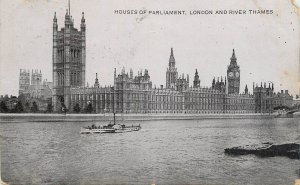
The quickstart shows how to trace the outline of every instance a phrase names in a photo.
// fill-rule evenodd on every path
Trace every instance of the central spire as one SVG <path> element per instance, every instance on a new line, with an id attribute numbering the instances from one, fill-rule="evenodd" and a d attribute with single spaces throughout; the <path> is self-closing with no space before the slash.
<path id="1" fill-rule="evenodd" d="M 175 67 L 175 60 L 173 52 L 173 48 L 171 48 L 171 52 L 169 60 L 169 67 Z"/>
<path id="2" fill-rule="evenodd" d="M 235 50 L 233 48 L 233 51 L 232 56 L 230 60 L 231 60 L 231 64 L 230 62 L 231 65 L 236 65 L 236 61 L 237 59 L 235 54 Z"/>

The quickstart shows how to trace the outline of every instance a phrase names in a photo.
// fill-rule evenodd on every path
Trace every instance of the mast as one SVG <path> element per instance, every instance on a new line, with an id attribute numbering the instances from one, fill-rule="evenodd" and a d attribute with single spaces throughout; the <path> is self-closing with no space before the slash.
<path id="1" fill-rule="evenodd" d="M 115 113 L 113 113 L 114 117 L 114 126 L 115 124 Z"/>
<path id="2" fill-rule="evenodd" d="M 71 15 L 70 12 L 70 0 L 68 1 L 69 11 L 69 15 Z"/>

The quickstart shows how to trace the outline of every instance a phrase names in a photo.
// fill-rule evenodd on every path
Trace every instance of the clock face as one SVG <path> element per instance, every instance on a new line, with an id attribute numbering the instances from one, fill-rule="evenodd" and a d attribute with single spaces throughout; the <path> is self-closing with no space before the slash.
<path id="1" fill-rule="evenodd" d="M 233 77 L 233 72 L 230 72 L 229 75 L 229 77 Z"/>
<path id="2" fill-rule="evenodd" d="M 239 77 L 239 72 L 236 72 L 236 77 Z"/>

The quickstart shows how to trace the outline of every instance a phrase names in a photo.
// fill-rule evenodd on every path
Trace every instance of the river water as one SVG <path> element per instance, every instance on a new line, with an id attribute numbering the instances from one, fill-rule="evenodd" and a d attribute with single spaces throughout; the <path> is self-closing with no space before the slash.
<path id="1" fill-rule="evenodd" d="M 80 128 L 92 124 L 85 122 L 35 122 L 1 123 L 1 172 L 2 180 L 11 184 L 127 184 L 207 184 L 211 185 L 220 184 L 261 184 L 265 185 L 294 184 L 295 180 L 300 178 L 300 160 L 294 160 L 283 157 L 259 158 L 253 155 L 233 157 L 224 154 L 224 148 L 266 142 L 282 143 L 293 142 L 300 143 L 300 119 L 293 118 L 289 119 L 282 119 L 218 119 L 196 120 L 151 121 L 133 122 L 124 122 L 128 124 L 141 124 L 142 130 L 135 132 L 112 134 L 105 134 L 83 135 L 79 134 Z"/>

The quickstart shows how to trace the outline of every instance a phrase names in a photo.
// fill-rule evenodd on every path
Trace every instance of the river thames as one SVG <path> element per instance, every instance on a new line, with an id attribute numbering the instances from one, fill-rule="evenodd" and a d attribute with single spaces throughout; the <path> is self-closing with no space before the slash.
<path id="1" fill-rule="evenodd" d="M 147 121 L 123 122 L 127 124 L 141 124 L 141 131 L 115 134 L 102 134 L 80 135 L 80 128 L 92 124 L 87 122 L 1 122 L 1 172 L 2 180 L 10 184 L 126 184 L 207 184 L 211 185 L 224 184 L 261 184 L 265 185 L 294 184 L 296 179 L 300 179 L 300 160 L 294 160 L 284 157 L 261 158 L 251 155 L 234 157 L 224 154 L 224 148 L 252 144 L 259 144 L 263 142 L 284 143 L 293 142 L 300 143 L 300 118 L 284 118 L 280 119 L 215 119 L 193 120 Z M 102 125 L 107 123 L 102 121 Z"/>

